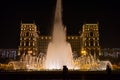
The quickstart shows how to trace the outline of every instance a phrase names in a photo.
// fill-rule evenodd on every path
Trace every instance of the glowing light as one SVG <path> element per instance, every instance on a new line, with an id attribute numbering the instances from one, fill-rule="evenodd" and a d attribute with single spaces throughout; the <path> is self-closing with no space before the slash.
<path id="1" fill-rule="evenodd" d="M 82 50 L 81 53 L 82 55 L 86 55 L 88 53 L 84 50 Z"/>
<path id="2" fill-rule="evenodd" d="M 33 51 L 29 50 L 28 53 L 31 54 L 32 52 Z"/>

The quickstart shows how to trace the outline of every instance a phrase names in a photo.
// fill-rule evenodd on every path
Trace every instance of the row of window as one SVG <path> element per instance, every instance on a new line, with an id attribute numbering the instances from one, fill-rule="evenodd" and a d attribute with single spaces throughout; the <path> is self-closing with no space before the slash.
<path id="1" fill-rule="evenodd" d="M 35 46 L 35 42 L 31 42 L 27 41 L 26 42 L 22 42 L 21 41 L 20 46 Z"/>
<path id="2" fill-rule="evenodd" d="M 37 48 L 33 47 L 27 47 L 23 48 L 24 47 L 18 49 L 23 51 L 24 49 L 25 51 L 32 50 L 37 50 Z"/>
<path id="3" fill-rule="evenodd" d="M 67 37 L 67 39 L 80 39 L 80 37 Z M 40 39 L 52 39 L 52 37 L 40 37 Z"/>
<path id="4" fill-rule="evenodd" d="M 31 25 L 29 24 L 30 25 L 24 24 L 26 25 L 22 25 L 22 28 L 30 28 L 31 27 L 32 28 L 36 26 L 32 24 Z"/>
<path id="5" fill-rule="evenodd" d="M 69 39 L 80 39 L 80 37 L 66 37 Z"/>
<path id="6" fill-rule="evenodd" d="M 34 31 L 36 29 L 32 28 L 27 28 L 29 29 L 25 28 L 21 28 L 21 30 L 27 30 Z"/>
<path id="7" fill-rule="evenodd" d="M 40 39 L 52 39 L 52 37 L 40 37 Z"/>
<path id="8" fill-rule="evenodd" d="M 28 37 L 32 36 L 35 36 L 35 34 L 27 32 L 26 33 L 26 34 L 21 33 L 21 36 L 27 36 L 25 37 L 30 36 Z M 74 37 L 67 37 L 67 39 L 77 39 L 75 40 L 80 39 L 80 37 L 76 37 L 72 36 Z M 40 37 L 40 39 L 52 39 L 52 37 L 46 37 L 48 36 L 44 37 Z"/>
<path id="9" fill-rule="evenodd" d="M 22 31 L 20 36 L 31 37 L 29 36 L 33 37 L 34 36 L 35 38 L 35 33 L 38 33 L 36 32 L 32 33 L 34 32 L 25 32 L 24 34 Z"/>
<path id="10" fill-rule="evenodd" d="M 87 40 L 95 40 L 93 41 L 97 40 L 96 41 L 100 39 L 96 37 L 95 39 L 95 37 L 89 38 L 87 37 L 82 39 Z"/>
<path id="11" fill-rule="evenodd" d="M 85 28 L 84 31 L 95 30 L 93 31 L 97 31 L 99 30 L 94 28 L 94 29 Z"/>
<path id="12" fill-rule="evenodd" d="M 91 33 L 86 33 L 85 32 L 84 37 L 98 37 L 99 35 L 99 34 L 95 32 L 89 32 Z"/>
<path id="13" fill-rule="evenodd" d="M 98 25 L 84 25 L 84 28 L 87 29 L 98 29 Z"/>
<path id="14" fill-rule="evenodd" d="M 99 46 L 99 44 L 96 40 L 96 42 L 92 41 L 88 42 L 88 41 L 84 43 L 84 46 Z"/>
<path id="15" fill-rule="evenodd" d="M 22 25 L 21 30 L 35 30 L 36 27 L 33 25 Z"/>
<path id="16" fill-rule="evenodd" d="M 32 41 L 36 41 L 37 39 L 32 37 L 28 38 L 21 37 L 20 40 L 27 40 Z"/>

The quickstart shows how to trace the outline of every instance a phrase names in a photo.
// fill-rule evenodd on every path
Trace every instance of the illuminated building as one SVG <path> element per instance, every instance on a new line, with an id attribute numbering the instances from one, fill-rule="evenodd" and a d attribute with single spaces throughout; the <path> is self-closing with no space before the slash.
<path id="1" fill-rule="evenodd" d="M 67 41 L 71 44 L 73 53 L 77 53 L 76 54 L 80 52 L 80 36 L 67 36 Z M 39 39 L 39 46 L 40 52 L 45 53 L 46 53 L 49 42 L 53 39 L 52 38 L 51 36 L 40 36 Z"/>
<path id="2" fill-rule="evenodd" d="M 100 51 L 99 38 L 99 29 L 98 24 L 84 24 L 82 28 L 84 29 L 82 29 L 81 42 L 81 48 L 82 46 L 81 50 L 85 50 L 87 54 L 90 54 L 94 56 L 95 57 L 99 56 L 100 55 Z"/>
<path id="3" fill-rule="evenodd" d="M 39 37 L 37 29 L 37 26 L 33 23 L 21 23 L 21 27 L 20 38 L 20 45 L 18 51 L 18 56 L 21 56 L 22 54 L 26 55 L 27 54 L 32 54 L 33 56 L 37 55 L 37 54 L 39 51 L 38 47 L 39 49 L 38 43 L 39 45 L 38 41 Z"/>
<path id="4" fill-rule="evenodd" d="M 20 45 L 18 51 L 18 55 L 26 54 L 31 53 L 33 55 L 38 55 L 36 54 L 42 53 L 46 54 L 47 48 L 49 43 L 52 39 L 52 37 L 50 36 L 39 35 L 37 30 L 37 26 L 33 23 L 34 24 L 30 23 L 29 24 L 27 23 L 22 23 L 21 25 L 20 40 Z M 66 40 L 71 44 L 73 53 L 77 54 L 79 55 L 83 49 L 89 54 L 92 54 L 94 56 L 99 56 L 100 51 L 99 40 L 99 35 L 98 24 L 85 24 L 83 25 L 82 34 L 78 36 L 68 36 L 67 35 Z"/>
<path id="5" fill-rule="evenodd" d="M 40 51 L 40 52 L 45 53 L 46 53 L 48 45 L 52 38 L 50 37 L 52 36 L 40 36 L 39 39 L 39 45 L 40 49 L 39 47 Z"/>
<path id="6" fill-rule="evenodd" d="M 81 46 L 79 45 L 81 45 L 80 36 L 67 36 L 67 40 L 71 45 L 73 53 L 74 54 L 78 54 L 79 55 L 80 54 L 80 50 Z"/>

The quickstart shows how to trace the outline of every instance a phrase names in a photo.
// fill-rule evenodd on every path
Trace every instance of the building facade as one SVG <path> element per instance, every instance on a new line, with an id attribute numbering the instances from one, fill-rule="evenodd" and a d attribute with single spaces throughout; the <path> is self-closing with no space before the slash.
<path id="1" fill-rule="evenodd" d="M 81 42 L 81 51 L 83 51 L 83 50 L 87 53 L 85 54 L 90 54 L 94 56 L 95 57 L 100 55 L 100 51 L 99 38 L 99 30 L 98 23 L 96 24 L 84 24 L 82 28 Z"/>
<path id="2" fill-rule="evenodd" d="M 37 26 L 33 23 L 21 23 L 20 39 L 20 43 L 18 51 L 18 56 L 20 56 L 24 54 L 24 55 L 28 54 L 32 54 L 33 56 L 37 55 L 37 54 L 39 51 L 39 45 L 38 47 L 39 43 L 38 44 L 39 37 L 37 29 Z"/>
<path id="3" fill-rule="evenodd" d="M 52 36 L 49 36 L 39 35 L 37 31 L 38 31 L 37 28 L 37 26 L 33 23 L 34 24 L 30 24 L 22 23 L 21 25 L 20 40 L 20 45 L 18 51 L 18 55 L 27 54 L 29 53 L 33 55 L 38 55 L 36 54 L 42 53 L 46 54 L 47 52 L 48 45 L 51 40 L 52 40 Z M 83 25 L 82 34 L 78 36 L 66 36 L 66 41 L 67 41 L 71 44 L 72 50 L 74 54 L 80 55 L 81 51 L 85 50 L 88 54 L 90 54 L 94 56 L 98 56 L 100 52 L 99 39 L 99 35 L 98 24 L 85 24 Z"/>
<path id="4" fill-rule="evenodd" d="M 80 51 L 80 36 L 67 36 L 66 39 L 66 41 L 70 43 L 72 48 L 73 53 L 74 53 L 79 55 Z M 39 48 L 40 52 L 45 53 L 47 52 L 48 45 L 49 43 L 52 39 L 52 37 L 50 36 L 40 36 L 39 39 Z"/>

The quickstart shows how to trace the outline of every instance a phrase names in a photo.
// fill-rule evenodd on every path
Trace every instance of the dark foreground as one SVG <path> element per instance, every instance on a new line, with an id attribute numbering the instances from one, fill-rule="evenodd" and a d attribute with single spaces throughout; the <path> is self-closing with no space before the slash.
<path id="1" fill-rule="evenodd" d="M 26 70 L 26 72 L 22 71 L 1 71 L 0 74 L 0 80 L 120 80 L 120 71 L 113 71 L 110 73 L 105 72 L 107 71 L 68 71 L 68 73 L 64 73 L 61 71 L 31 71 L 27 72 Z"/>

